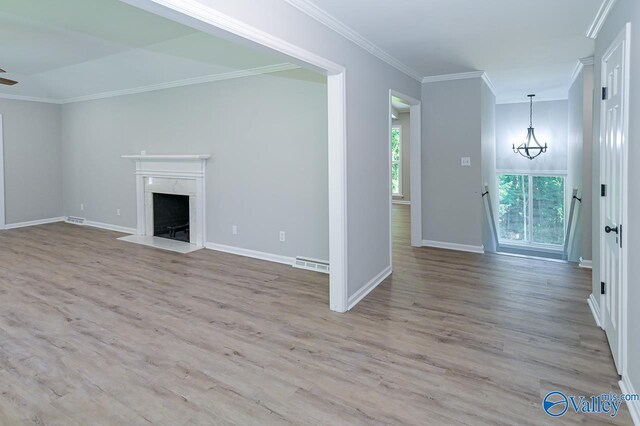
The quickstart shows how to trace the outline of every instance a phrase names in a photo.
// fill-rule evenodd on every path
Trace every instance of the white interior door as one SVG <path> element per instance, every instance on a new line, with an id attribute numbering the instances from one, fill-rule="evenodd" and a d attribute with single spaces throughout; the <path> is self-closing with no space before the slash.
<path id="1" fill-rule="evenodd" d="M 603 286 L 602 306 L 603 326 L 608 338 L 618 372 L 622 374 L 623 358 L 623 331 L 625 288 L 623 231 L 626 207 L 626 157 L 628 105 L 628 33 L 624 30 L 612 44 L 602 59 L 602 82 L 603 88 L 601 115 L 600 156 L 601 163 L 600 176 L 602 187 L 600 222 L 601 228 L 601 279 Z"/>

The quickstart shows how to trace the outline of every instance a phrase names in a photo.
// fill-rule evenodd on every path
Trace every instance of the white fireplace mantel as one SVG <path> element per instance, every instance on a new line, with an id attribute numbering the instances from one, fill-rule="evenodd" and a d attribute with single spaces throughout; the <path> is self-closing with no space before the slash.
<path id="1" fill-rule="evenodd" d="M 190 243 L 185 243 L 200 248 L 204 246 L 206 236 L 205 221 L 206 216 L 205 189 L 205 179 L 206 163 L 210 156 L 205 154 L 197 154 L 193 155 L 123 155 L 122 158 L 134 160 L 136 164 L 137 228 L 137 236 L 153 238 L 153 193 L 163 193 L 189 196 L 190 212 Z"/>

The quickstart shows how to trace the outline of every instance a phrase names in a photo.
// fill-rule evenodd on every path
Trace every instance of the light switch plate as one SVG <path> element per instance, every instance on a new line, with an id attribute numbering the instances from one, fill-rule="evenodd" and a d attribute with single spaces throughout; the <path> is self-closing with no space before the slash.
<path id="1" fill-rule="evenodd" d="M 461 157 L 461 166 L 466 167 L 472 166 L 471 165 L 471 157 Z"/>

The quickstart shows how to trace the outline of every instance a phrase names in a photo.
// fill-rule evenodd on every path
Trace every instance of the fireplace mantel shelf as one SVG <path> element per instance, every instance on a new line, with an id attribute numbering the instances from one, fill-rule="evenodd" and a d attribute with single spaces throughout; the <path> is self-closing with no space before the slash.
<path id="1" fill-rule="evenodd" d="M 187 155 L 124 155 L 121 157 L 138 161 L 170 161 L 174 160 L 178 161 L 201 160 L 208 160 L 210 157 L 210 155 L 202 154 L 196 154 L 192 155 Z"/>

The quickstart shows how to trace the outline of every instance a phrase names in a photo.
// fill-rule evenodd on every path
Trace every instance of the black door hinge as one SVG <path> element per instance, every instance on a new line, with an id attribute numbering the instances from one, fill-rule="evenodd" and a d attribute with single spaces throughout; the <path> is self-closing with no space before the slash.
<path id="1" fill-rule="evenodd" d="M 602 100 L 607 100 L 608 98 L 608 91 L 607 87 L 602 87 Z"/>
<path id="2" fill-rule="evenodd" d="M 601 196 L 604 197 L 606 196 L 606 186 L 605 184 L 601 184 Z"/>
<path id="3" fill-rule="evenodd" d="M 605 282 L 601 282 L 601 293 L 602 295 L 606 294 L 606 286 Z"/>

